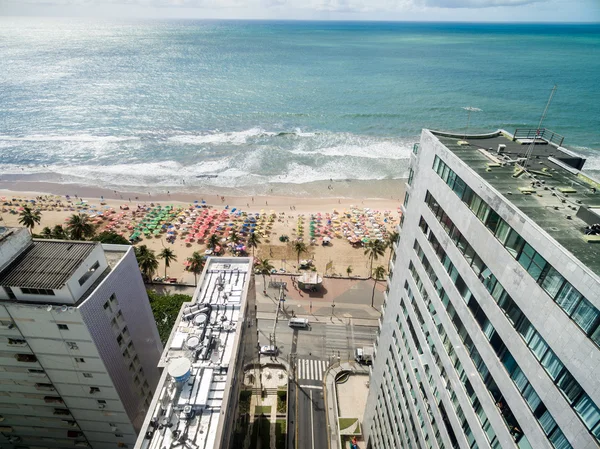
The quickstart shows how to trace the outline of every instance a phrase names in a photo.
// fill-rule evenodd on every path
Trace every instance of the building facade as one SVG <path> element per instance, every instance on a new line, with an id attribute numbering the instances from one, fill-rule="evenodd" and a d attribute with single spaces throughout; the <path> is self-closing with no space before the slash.
<path id="1" fill-rule="evenodd" d="M 95 242 L 33 240 L 25 228 L 0 228 L 0 446 L 8 448 L 56 448 L 89 447 L 95 449 L 111 449 L 133 447 L 159 378 L 157 365 L 162 347 L 132 246 L 105 245 Z"/>
<path id="2" fill-rule="evenodd" d="M 600 311 L 600 253 L 593 244 L 600 239 L 599 184 L 581 171 L 585 160 L 562 146 L 562 137 L 548 130 L 500 131 L 486 135 L 466 136 L 423 130 L 420 143 L 413 150 L 399 240 L 390 268 L 390 277 L 372 373 L 364 428 L 369 447 L 436 448 L 596 448 L 600 442 Z"/>
<path id="3" fill-rule="evenodd" d="M 227 449 L 232 447 L 236 428 L 240 390 L 243 380 L 245 366 L 258 356 L 254 280 L 252 273 L 252 258 L 209 257 L 191 302 L 183 304 L 159 363 L 162 373 L 157 389 L 134 449 L 161 449 L 167 447 L 183 447 L 198 449 Z"/>

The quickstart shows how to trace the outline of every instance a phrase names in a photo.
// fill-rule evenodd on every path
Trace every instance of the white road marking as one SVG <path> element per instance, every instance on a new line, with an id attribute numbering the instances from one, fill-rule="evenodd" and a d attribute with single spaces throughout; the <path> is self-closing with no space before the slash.
<path id="1" fill-rule="evenodd" d="M 312 393 L 312 389 L 309 393 L 310 395 L 311 407 L 311 424 L 312 444 L 312 449 L 316 448 L 315 447 L 314 438 L 315 433 L 314 430 L 314 418 L 313 413 L 314 408 L 312 405 L 312 400 L 313 398 Z"/>
<path id="2" fill-rule="evenodd" d="M 315 389 L 322 390 L 323 388 L 322 386 L 308 385 L 300 385 L 299 384 L 300 388 L 307 389 Z"/>

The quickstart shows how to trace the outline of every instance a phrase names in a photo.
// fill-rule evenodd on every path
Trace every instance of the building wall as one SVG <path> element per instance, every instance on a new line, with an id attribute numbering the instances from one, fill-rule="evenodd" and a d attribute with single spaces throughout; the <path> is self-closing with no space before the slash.
<path id="1" fill-rule="evenodd" d="M 88 443 L 95 449 L 107 449 L 117 447 L 118 440 L 108 423 L 115 418 L 120 422 L 126 440 L 135 441 L 135 434 L 95 345 L 78 309 L 71 308 L 64 312 L 61 306 L 27 305 L 15 303 L 7 303 L 0 306 L 0 320 L 14 322 L 12 329 L 0 327 L 0 352 L 3 356 L 0 365 L 0 412 L 5 418 L 3 424 L 13 428 L 13 433 L 21 438 L 15 445 L 59 447 L 73 447 L 76 441 Z M 17 361 L 14 354 L 28 354 L 36 358 L 28 361 Z M 69 435 L 68 431 L 84 433 Z M 106 401 L 105 406 L 97 401 Z M 106 415 L 109 410 L 112 416 Z"/>
<path id="2" fill-rule="evenodd" d="M 162 350 L 162 346 L 132 247 L 128 251 L 107 277 L 81 306 L 82 316 L 99 351 L 126 411 L 136 430 L 140 428 L 148 406 L 156 387 L 160 374 L 157 366 Z"/>
<path id="3" fill-rule="evenodd" d="M 0 271 L 13 260 L 25 248 L 31 243 L 32 236 L 26 228 L 5 228 L 8 230 L 0 236 Z"/>
<path id="4" fill-rule="evenodd" d="M 421 217 L 472 294 L 495 334 L 507 348 L 528 381 L 527 388 L 533 388 L 572 447 L 597 447 L 597 443 L 526 343 L 459 251 L 424 201 L 427 190 L 431 193 L 544 340 L 592 400 L 597 403 L 600 386 L 597 376 L 599 349 L 552 300 L 448 186 L 432 168 L 436 154 L 539 253 L 596 306 L 600 284 L 596 276 L 510 203 L 502 192 L 497 192 L 448 150 L 428 131 L 424 130 L 418 156 L 411 155 L 412 182 L 409 188 L 400 241 L 394 258 L 375 364 L 373 368 L 364 428 L 371 447 L 391 444 L 390 437 L 397 433 L 396 443 L 406 447 L 432 447 L 453 445 L 443 427 L 455 433 L 455 445 L 469 448 L 474 441 L 480 447 L 514 447 L 517 443 L 512 427 L 508 425 L 474 363 L 475 356 L 465 348 L 464 335 L 459 335 L 448 314 L 448 309 L 438 297 L 437 288 L 442 287 L 465 332 L 493 379 L 527 439 L 518 441 L 519 447 L 553 447 L 542 427 L 496 353 L 472 311 L 466 304 L 426 236 L 419 227 Z M 420 402 L 420 395 L 409 396 L 404 407 L 385 408 L 381 404 L 384 397 L 405 399 L 395 393 L 403 381 L 406 391 L 419 391 L 421 383 L 429 400 Z M 412 359 L 391 381 L 386 363 L 400 363 Z M 475 408 L 483 414 L 496 439 L 492 440 L 483 431 L 483 421 L 474 414 Z M 447 415 L 446 425 L 440 425 L 437 414 L 440 400 Z M 414 248 L 416 240 L 430 267 L 424 267 Z M 395 419 L 401 422 L 395 432 L 389 424 Z M 398 346 L 412 347 L 412 355 L 402 351 Z M 411 262 L 420 286 L 408 269 Z M 440 430 L 440 437 L 435 436 L 434 421 Z M 428 402 L 432 409 L 429 417 L 424 402 Z M 422 348 L 423 354 L 418 356 L 415 343 Z M 439 284 L 432 285 L 431 273 Z M 405 342 L 398 338 L 398 333 L 405 335 Z M 399 310 L 400 300 L 406 312 Z M 467 393 L 465 378 L 470 386 Z"/>

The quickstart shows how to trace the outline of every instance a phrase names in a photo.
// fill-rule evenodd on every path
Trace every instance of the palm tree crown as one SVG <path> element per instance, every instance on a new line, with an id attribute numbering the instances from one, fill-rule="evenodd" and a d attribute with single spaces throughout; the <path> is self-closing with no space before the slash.
<path id="1" fill-rule="evenodd" d="M 374 298 L 375 288 L 379 280 L 383 280 L 385 276 L 386 272 L 384 267 L 382 266 L 377 266 L 373 271 L 373 276 L 375 281 L 374 284 L 373 288 L 372 297 L 371 307 L 374 307 Z"/>
<path id="2" fill-rule="evenodd" d="M 256 267 L 256 268 L 261 275 L 262 273 L 263 279 L 263 283 L 265 291 L 266 289 L 266 275 L 270 275 L 274 268 L 275 267 L 271 264 L 269 259 L 264 259 L 260 261 L 260 262 Z"/>
<path id="3" fill-rule="evenodd" d="M 204 267 L 206 260 L 205 256 L 201 255 L 200 253 L 196 251 L 187 260 L 189 264 L 188 267 L 189 271 L 194 273 L 195 280 L 195 284 L 197 284 L 197 275 L 201 273 Z"/>
<path id="4" fill-rule="evenodd" d="M 219 243 L 219 236 L 216 234 L 212 234 L 209 238 L 207 244 L 208 245 L 210 249 L 214 251 L 217 245 L 218 247 Z"/>
<path id="5" fill-rule="evenodd" d="M 373 271 L 373 264 L 374 260 L 378 260 L 379 257 L 384 255 L 386 247 L 386 244 L 381 240 L 377 239 L 373 240 L 366 244 L 364 254 L 367 255 L 370 260 L 370 268 L 369 272 L 372 273 Z"/>
<path id="6" fill-rule="evenodd" d="M 93 224 L 89 221 L 89 216 L 85 214 L 74 214 L 68 219 L 67 224 L 67 229 L 70 233 L 70 237 L 75 240 L 82 240 L 87 237 L 88 238 L 93 237 L 95 232 L 95 228 Z"/>
<path id="7" fill-rule="evenodd" d="M 391 231 L 387 236 L 387 245 L 390 249 L 389 259 L 388 260 L 388 265 L 394 252 L 394 244 L 398 241 L 399 235 L 399 233 L 395 231 Z"/>
<path id="8" fill-rule="evenodd" d="M 140 270 L 147 281 L 151 281 L 153 276 L 154 272 L 158 269 L 159 263 L 153 250 L 148 249 L 146 245 L 143 245 L 136 249 L 136 256 Z"/>
<path id="9" fill-rule="evenodd" d="M 254 258 L 254 251 L 258 246 L 261 242 L 257 234 L 253 232 L 249 234 L 247 242 L 247 246 L 251 247 L 252 249 L 252 254 Z"/>
<path id="10" fill-rule="evenodd" d="M 159 253 L 158 258 L 164 259 L 165 267 L 165 279 L 167 276 L 167 270 L 170 266 L 170 262 L 178 260 L 173 250 L 169 248 L 165 248 Z"/>
<path id="11" fill-rule="evenodd" d="M 29 206 L 24 206 L 23 210 L 20 213 L 19 223 L 28 228 L 31 232 L 36 224 L 40 224 L 41 220 L 41 213 L 37 210 L 32 210 Z"/>
<path id="12" fill-rule="evenodd" d="M 299 265 L 300 258 L 301 253 L 307 253 L 308 249 L 305 243 L 299 241 L 295 241 L 293 245 L 294 252 L 298 253 L 297 254 L 297 259 Z"/>

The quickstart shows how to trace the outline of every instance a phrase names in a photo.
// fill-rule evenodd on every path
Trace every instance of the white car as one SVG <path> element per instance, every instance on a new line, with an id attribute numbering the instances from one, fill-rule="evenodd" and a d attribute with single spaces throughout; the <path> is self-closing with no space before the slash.
<path id="1" fill-rule="evenodd" d="M 275 356 L 278 354 L 278 350 L 276 346 L 270 345 L 265 345 L 260 347 L 260 354 L 263 355 Z"/>

